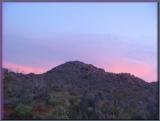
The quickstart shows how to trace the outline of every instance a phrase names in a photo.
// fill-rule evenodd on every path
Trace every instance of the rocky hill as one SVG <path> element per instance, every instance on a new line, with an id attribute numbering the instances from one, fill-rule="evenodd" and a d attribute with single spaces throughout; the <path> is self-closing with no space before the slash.
<path id="1" fill-rule="evenodd" d="M 118 74 L 107 72 L 90 64 L 86 64 L 82 62 L 76 61 L 70 61 L 56 67 L 42 74 L 24 74 L 12 72 L 4 69 L 4 105 L 5 110 L 4 117 L 6 119 L 158 119 L 159 117 L 158 106 L 159 108 L 158 91 L 158 82 L 148 83 L 143 80 L 128 73 L 120 73 Z"/>

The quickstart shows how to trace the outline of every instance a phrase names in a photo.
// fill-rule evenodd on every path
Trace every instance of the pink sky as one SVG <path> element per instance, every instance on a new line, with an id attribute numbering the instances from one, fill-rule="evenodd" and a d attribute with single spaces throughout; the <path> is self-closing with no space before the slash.
<path id="1" fill-rule="evenodd" d="M 157 81 L 156 76 L 157 78 L 157 3 L 109 3 L 98 3 L 93 4 L 87 3 L 55 3 L 51 4 L 45 3 L 4 3 L 3 10 L 3 57 L 4 67 L 8 68 L 15 71 L 27 73 L 42 73 L 56 66 L 64 63 L 67 61 L 72 61 L 77 60 L 103 68 L 107 71 L 120 73 L 123 72 L 130 73 L 149 82 L 153 81 Z"/>
<path id="2" fill-rule="evenodd" d="M 123 72 L 130 73 L 142 79 L 143 79 L 148 82 L 157 81 L 157 79 L 154 75 L 158 74 L 157 73 L 156 68 L 155 69 L 153 65 L 147 63 L 135 62 L 128 60 L 130 59 L 122 58 L 114 58 L 110 59 L 104 59 L 98 62 L 99 63 L 95 62 L 91 63 L 97 67 L 105 69 L 106 72 L 112 72 L 119 73 Z M 54 67 L 51 63 L 49 67 L 37 67 L 26 65 L 17 64 L 6 62 L 4 62 L 3 65 L 4 67 L 14 71 L 17 72 L 21 72 L 26 74 L 31 73 L 33 73 L 40 74 L 45 72 L 52 68 L 54 68 L 56 64 L 54 64 Z M 64 63 L 60 63 L 57 65 L 62 64 Z M 89 62 L 88 64 L 90 64 Z"/>
<path id="3" fill-rule="evenodd" d="M 44 72 L 48 70 L 47 69 L 42 67 L 36 67 L 24 65 L 17 64 L 11 63 L 6 62 L 8 63 L 3 63 L 3 65 L 4 67 L 9 69 L 15 72 L 21 72 L 26 74 L 30 73 L 34 73 L 39 74 Z"/>
<path id="4" fill-rule="evenodd" d="M 106 71 L 112 72 L 119 73 L 123 72 L 130 73 L 142 79 L 143 79 L 148 82 L 157 81 L 157 79 L 155 75 L 157 75 L 157 71 L 155 66 L 154 68 L 154 65 L 148 63 L 142 62 L 136 62 L 129 60 L 121 58 L 116 58 L 118 59 L 114 59 L 110 61 L 110 64 L 107 64 L 107 62 L 104 66 L 102 63 L 103 68 L 104 67 Z"/>

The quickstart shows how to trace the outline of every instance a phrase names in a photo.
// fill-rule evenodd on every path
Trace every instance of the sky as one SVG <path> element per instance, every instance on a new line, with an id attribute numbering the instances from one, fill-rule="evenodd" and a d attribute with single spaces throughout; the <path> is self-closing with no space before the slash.
<path id="1" fill-rule="evenodd" d="M 46 2 L 38 3 L 15 3 L 9 2 L 7 3 L 3 3 L 3 66 L 17 72 L 30 73 L 42 73 L 56 66 L 64 63 L 70 61 L 78 60 L 104 69 L 108 72 L 120 73 L 125 72 L 130 73 L 148 82 L 157 81 L 157 3 L 109 3 L 44 3 Z"/>

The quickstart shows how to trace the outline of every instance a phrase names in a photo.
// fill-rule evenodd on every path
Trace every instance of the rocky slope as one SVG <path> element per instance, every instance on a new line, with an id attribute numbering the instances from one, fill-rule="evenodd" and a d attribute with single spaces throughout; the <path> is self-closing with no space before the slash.
<path id="1" fill-rule="evenodd" d="M 4 68 L 4 103 L 6 106 L 10 106 L 18 113 L 8 114 L 7 110 L 4 118 L 9 119 L 16 118 L 20 119 L 30 117 L 30 119 L 158 119 L 158 109 L 159 105 L 158 98 L 158 82 L 148 83 L 143 80 L 128 73 L 122 73 L 118 74 L 107 72 L 90 64 L 86 64 L 82 62 L 76 61 L 70 61 L 58 66 L 47 72 L 42 74 L 28 74 L 26 75 L 18 73 L 10 72 Z M 35 111 L 36 105 L 40 105 L 42 107 L 46 107 L 51 106 L 55 111 L 47 112 L 43 117 L 40 111 L 38 116 Z M 25 106 L 30 106 L 32 114 L 26 113 Z M 19 109 L 23 110 L 25 115 L 18 114 Z M 20 104 L 23 105 L 21 108 L 17 108 Z"/>

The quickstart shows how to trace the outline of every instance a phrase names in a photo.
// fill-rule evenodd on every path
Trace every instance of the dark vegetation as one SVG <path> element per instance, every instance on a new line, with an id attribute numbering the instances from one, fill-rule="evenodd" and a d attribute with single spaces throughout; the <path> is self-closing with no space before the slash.
<path id="1" fill-rule="evenodd" d="M 102 69 L 97 68 L 92 65 L 85 64 L 81 62 L 77 61 L 71 61 L 56 67 L 49 71 L 45 73 L 37 75 L 32 73 L 27 75 L 13 72 L 3 69 L 4 73 L 4 119 L 158 119 L 159 117 L 158 106 L 159 108 L 158 95 L 158 82 L 148 83 L 139 78 L 127 73 L 118 74 L 106 72 Z"/>

